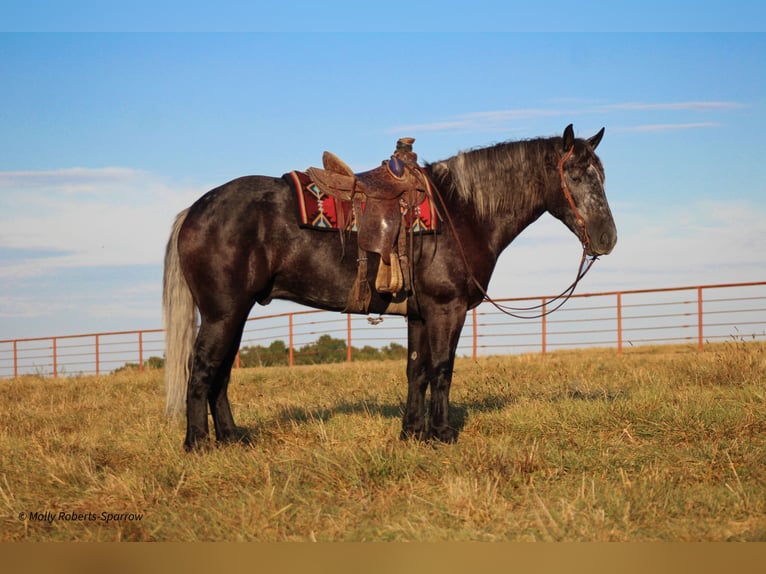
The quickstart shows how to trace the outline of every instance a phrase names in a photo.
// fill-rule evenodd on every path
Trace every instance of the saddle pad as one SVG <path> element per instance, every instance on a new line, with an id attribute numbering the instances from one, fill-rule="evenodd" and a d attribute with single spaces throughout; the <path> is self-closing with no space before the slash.
<path id="1" fill-rule="evenodd" d="M 339 220 L 344 222 L 344 230 L 353 232 L 358 231 L 351 207 L 351 202 L 339 200 L 325 193 L 316 186 L 306 172 L 292 171 L 283 176 L 297 195 L 298 219 L 300 227 L 328 231 L 339 230 Z M 420 205 L 408 212 L 406 222 L 408 227 L 414 233 L 434 233 L 440 231 L 440 221 L 431 197 L 426 196 Z M 364 202 L 361 209 L 364 210 Z"/>

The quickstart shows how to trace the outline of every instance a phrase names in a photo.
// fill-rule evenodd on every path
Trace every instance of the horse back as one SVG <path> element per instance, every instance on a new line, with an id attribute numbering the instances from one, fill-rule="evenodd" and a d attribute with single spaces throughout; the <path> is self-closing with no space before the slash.
<path id="1" fill-rule="evenodd" d="M 355 256 L 345 256 L 339 233 L 313 231 L 299 226 L 297 200 L 285 179 L 266 176 L 244 176 L 231 181 L 206 193 L 191 206 L 179 234 L 178 247 L 184 274 L 201 308 L 207 301 L 212 308 L 224 308 L 232 300 L 251 307 L 254 302 L 265 304 L 274 298 L 287 299 L 311 306 L 334 310 L 343 309 L 355 272 Z M 356 253 L 355 237 L 346 237 L 344 243 L 348 253 Z"/>

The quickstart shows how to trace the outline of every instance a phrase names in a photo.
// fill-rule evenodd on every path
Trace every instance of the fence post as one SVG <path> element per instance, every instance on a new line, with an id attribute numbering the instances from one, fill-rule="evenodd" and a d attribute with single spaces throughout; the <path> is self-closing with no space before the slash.
<path id="1" fill-rule="evenodd" d="M 472 343 L 472 357 L 475 362 L 477 359 L 477 313 L 476 306 L 472 310 L 472 334 L 473 338 Z"/>
<path id="2" fill-rule="evenodd" d="M 95 338 L 95 370 L 96 376 L 100 376 L 100 362 L 99 343 L 100 335 L 96 333 Z"/>
<path id="3" fill-rule="evenodd" d="M 293 313 L 289 313 L 288 317 L 289 321 L 289 344 L 288 365 L 292 368 L 294 361 L 293 338 Z"/>
<path id="4" fill-rule="evenodd" d="M 351 316 L 350 312 L 347 316 L 347 362 L 352 362 L 352 335 Z"/>
<path id="5" fill-rule="evenodd" d="M 618 354 L 622 354 L 623 347 L 622 326 L 622 293 L 617 291 L 617 350 Z"/>
<path id="6" fill-rule="evenodd" d="M 698 318 L 698 351 L 702 352 L 703 348 L 703 303 L 702 286 L 698 286 L 697 289 Z"/>
<path id="7" fill-rule="evenodd" d="M 143 358 L 143 331 L 139 331 L 138 334 L 139 357 L 139 372 L 143 372 L 144 363 Z"/>
<path id="8" fill-rule="evenodd" d="M 541 353 L 543 356 L 546 355 L 547 349 L 547 326 L 546 303 L 546 299 L 544 296 L 542 299 L 541 317 L 542 325 L 541 332 L 542 330 L 542 343 Z"/>
<path id="9" fill-rule="evenodd" d="M 57 338 L 53 336 L 52 341 L 52 350 L 53 372 L 53 378 L 56 379 L 57 377 Z"/>

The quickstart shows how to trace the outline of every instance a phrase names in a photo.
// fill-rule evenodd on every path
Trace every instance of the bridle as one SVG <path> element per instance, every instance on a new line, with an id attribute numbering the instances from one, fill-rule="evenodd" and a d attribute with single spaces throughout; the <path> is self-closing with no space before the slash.
<path id="1" fill-rule="evenodd" d="M 575 217 L 575 221 L 581 231 L 581 240 L 583 244 L 583 249 L 586 253 L 590 245 L 590 240 L 586 225 L 576 206 L 571 192 L 566 182 L 566 176 L 564 170 L 564 163 L 573 155 L 574 149 L 574 144 L 565 155 L 563 155 L 558 164 L 558 168 L 560 179 L 561 188 L 566 199 Z"/>
<path id="2" fill-rule="evenodd" d="M 483 301 L 487 301 L 504 314 L 521 319 L 537 319 L 548 315 L 559 309 L 570 298 L 580 281 L 587 273 L 598 258 L 597 256 L 588 257 L 587 253 L 590 247 L 590 241 L 585 222 L 575 204 L 572 194 L 566 181 L 566 175 L 564 171 L 564 164 L 570 159 L 574 152 L 574 144 L 562 157 L 558 163 L 561 189 L 573 213 L 576 223 L 580 230 L 580 237 L 583 249 L 575 280 L 562 292 L 540 304 L 528 307 L 514 307 L 503 305 L 492 299 L 473 274 L 463 247 L 443 198 L 436 185 L 432 184 L 432 189 L 443 207 L 444 215 L 453 235 L 459 252 L 469 275 L 469 279 L 483 296 Z M 545 310 L 533 315 L 517 314 L 521 312 L 533 312 L 541 309 Z M 556 303 L 552 308 L 546 307 L 551 303 Z"/>

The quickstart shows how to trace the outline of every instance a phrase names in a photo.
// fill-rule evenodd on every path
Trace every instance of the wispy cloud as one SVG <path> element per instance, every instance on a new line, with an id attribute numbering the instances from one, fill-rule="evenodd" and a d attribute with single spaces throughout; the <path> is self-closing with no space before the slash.
<path id="1" fill-rule="evenodd" d="M 612 110 L 623 111 L 697 111 L 701 112 L 708 111 L 740 109 L 746 107 L 744 103 L 724 101 L 689 101 L 685 102 L 647 103 L 632 102 L 603 105 L 594 109 L 597 111 L 608 111 Z"/>
<path id="2" fill-rule="evenodd" d="M 706 128 L 714 128 L 723 126 L 720 122 L 698 122 L 694 123 L 679 123 L 657 124 L 649 124 L 626 127 L 621 128 L 617 128 L 613 131 L 630 132 L 650 132 L 671 131 L 695 129 Z"/>
<path id="3" fill-rule="evenodd" d="M 206 190 L 182 185 L 145 172 L 123 168 L 77 168 L 38 172 L 0 172 L 0 338 L 59 332 L 85 332 L 110 321 L 126 329 L 140 321 L 146 325 L 156 325 L 159 320 L 162 257 L 174 215 L 189 205 Z"/>
<path id="4" fill-rule="evenodd" d="M 520 121 L 545 117 L 553 117 L 567 115 L 567 110 L 538 108 L 523 108 L 518 109 L 472 112 L 459 115 L 447 120 L 416 124 L 400 125 L 387 130 L 390 133 L 426 131 L 493 131 L 501 129 L 507 129 L 507 122 Z"/>
<path id="5" fill-rule="evenodd" d="M 753 201 L 742 199 L 706 199 L 665 206 L 665 212 L 648 214 L 645 209 L 636 205 L 616 206 L 624 231 L 619 251 L 615 250 L 615 263 L 621 267 L 619 275 L 645 281 L 647 277 L 656 277 L 657 282 L 671 278 L 697 277 L 699 281 L 714 283 L 720 280 L 720 268 L 726 265 L 728 281 L 751 280 L 760 276 L 766 254 L 766 232 L 761 224 L 766 214 L 763 208 Z"/>
<path id="6" fill-rule="evenodd" d="M 469 129 L 474 125 L 466 119 L 455 119 L 448 121 L 439 121 L 430 123 L 410 124 L 396 126 L 386 130 L 386 133 L 415 132 L 431 132 L 456 131 Z"/>
<path id="7" fill-rule="evenodd" d="M 0 172 L 0 251 L 8 255 L 0 269 L 0 277 L 18 278 L 41 275 L 57 268 L 108 265 L 130 265 L 159 263 L 174 214 L 190 204 L 203 190 L 176 186 L 148 173 L 124 168 L 73 169 L 33 172 Z"/>
<path id="8" fill-rule="evenodd" d="M 726 266 L 726 280 L 731 282 L 760 280 L 766 259 L 766 232 L 761 225 L 766 213 L 758 204 L 747 200 L 718 200 L 703 199 L 689 204 L 666 205 L 660 214 L 653 206 L 613 202 L 612 207 L 618 227 L 618 241 L 613 253 L 602 258 L 586 278 L 581 290 L 605 290 L 641 287 L 658 287 L 721 282 L 721 267 Z M 545 216 L 527 229 L 503 254 L 490 286 L 490 294 L 513 296 L 554 294 L 571 282 L 580 253 L 579 243 L 569 230 L 551 216 Z"/>
<path id="9" fill-rule="evenodd" d="M 547 108 L 522 108 L 501 110 L 470 112 L 431 122 L 401 125 L 390 128 L 387 133 L 421 132 L 470 131 L 509 131 L 509 124 L 544 118 L 560 117 L 571 118 L 586 115 L 601 115 L 617 113 L 662 112 L 694 112 L 703 113 L 722 112 L 745 108 L 746 104 L 729 101 L 696 101 L 651 103 L 633 102 L 593 105 L 579 105 L 574 101 L 570 102 L 558 101 L 559 106 Z M 676 122 L 663 124 L 653 123 L 626 129 L 622 131 L 653 131 L 716 127 L 720 126 L 721 122 Z M 566 107 L 560 107 L 562 103 L 571 105 Z"/>
<path id="10" fill-rule="evenodd" d="M 57 170 L 33 171 L 12 171 L 0 172 L 0 190 L 52 190 L 62 193 L 96 193 L 103 190 L 105 186 L 112 188 L 116 186 L 127 186 L 149 176 L 143 172 L 131 169 L 118 167 L 92 168 L 80 168 L 76 167 Z"/>

